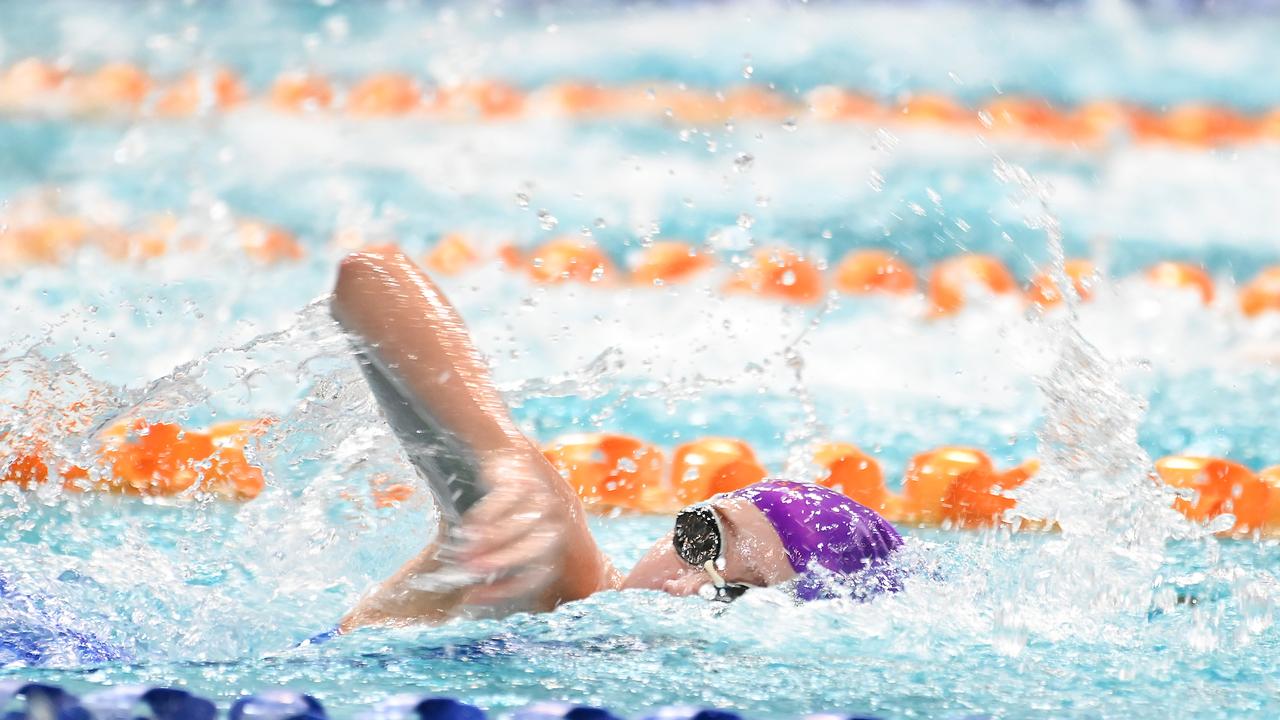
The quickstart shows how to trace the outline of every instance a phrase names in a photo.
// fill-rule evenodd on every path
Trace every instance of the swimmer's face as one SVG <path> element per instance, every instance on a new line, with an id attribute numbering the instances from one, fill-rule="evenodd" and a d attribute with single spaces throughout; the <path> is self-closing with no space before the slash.
<path id="1" fill-rule="evenodd" d="M 767 586 L 787 581 L 795 576 L 780 539 L 763 514 L 747 500 L 740 498 L 723 498 L 712 501 L 721 519 L 724 566 L 720 573 L 728 583 Z M 702 587 L 710 582 L 707 572 L 701 568 L 691 566 L 678 556 L 673 545 L 671 532 L 667 534 L 653 545 L 627 576 L 622 587 L 628 589 L 655 589 L 679 596 L 696 595 Z"/>

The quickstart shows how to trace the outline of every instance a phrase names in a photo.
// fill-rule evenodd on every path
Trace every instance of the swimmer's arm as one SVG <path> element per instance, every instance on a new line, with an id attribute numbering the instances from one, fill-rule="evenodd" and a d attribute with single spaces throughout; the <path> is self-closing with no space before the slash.
<path id="1" fill-rule="evenodd" d="M 360 627 L 377 625 L 390 626 L 412 623 L 438 623 L 449 619 L 461 603 L 466 589 L 460 588 L 438 591 L 431 591 L 413 588 L 413 579 L 430 575 L 445 567 L 439 556 L 441 545 L 436 541 L 379 585 L 375 590 L 364 597 L 343 617 L 338 627 L 339 632 L 346 633 Z"/>
<path id="2" fill-rule="evenodd" d="M 475 453 L 488 494 L 464 516 L 458 537 L 463 539 L 447 563 L 440 559 L 438 546 L 428 547 L 362 601 L 343 621 L 343 627 L 400 622 L 435 622 L 454 615 L 465 605 L 501 606 L 511 610 L 545 610 L 621 584 L 619 575 L 591 537 L 581 500 L 533 444 L 518 430 L 456 311 L 432 281 L 397 249 L 353 254 L 342 262 L 331 311 L 345 328 L 361 337 L 384 365 L 399 375 L 407 391 L 426 407 L 437 421 Z M 416 587 L 412 580 L 454 564 L 483 579 L 465 590 L 434 592 Z"/>
<path id="3" fill-rule="evenodd" d="M 526 448 L 529 444 L 514 424 L 507 407 L 490 379 L 488 368 L 476 350 L 459 315 L 436 285 L 399 250 L 391 249 L 379 252 L 354 253 L 342 261 L 331 307 L 332 314 L 344 328 L 363 339 L 386 367 L 398 376 L 407 390 L 429 408 L 433 418 L 447 431 L 464 440 L 477 455 Z"/>

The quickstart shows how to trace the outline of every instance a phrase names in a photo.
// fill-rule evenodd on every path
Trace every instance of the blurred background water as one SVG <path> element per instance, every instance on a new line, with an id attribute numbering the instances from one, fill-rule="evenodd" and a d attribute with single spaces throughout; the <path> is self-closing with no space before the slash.
<path id="1" fill-rule="evenodd" d="M 1229 541 L 1170 526 L 1150 529 L 1161 554 L 1141 571 L 1111 566 L 1121 537 L 1092 537 L 1097 567 L 1147 598 L 1140 608 L 1082 591 L 1077 602 L 1056 594 L 1057 582 L 1108 584 L 1083 571 L 1078 540 L 1030 533 L 911 530 L 910 562 L 921 568 L 905 593 L 864 605 L 779 606 L 768 592 L 719 613 L 699 602 L 643 593 L 605 594 L 544 615 L 357 634 L 314 649 L 293 646 L 333 622 L 361 591 L 427 543 L 435 523 L 425 498 L 385 509 L 370 500 L 371 481 L 410 475 L 321 304 L 349 238 L 398 241 L 419 258 L 444 232 L 529 247 L 559 235 L 589 234 L 621 265 L 656 238 L 715 246 L 722 266 L 687 285 L 652 288 L 534 284 L 493 262 L 442 282 L 473 330 L 526 431 L 539 440 L 589 428 L 629 432 L 667 447 L 702 434 L 743 437 L 775 472 L 812 436 L 853 441 L 875 455 L 894 487 L 913 453 L 947 443 L 983 447 L 1004 468 L 1041 453 L 1046 400 L 1039 388 L 1062 356 L 1063 329 L 1009 298 L 983 303 L 951 319 L 923 320 L 923 299 L 836 298 L 819 309 L 720 294 L 719 283 L 752 248 L 787 244 L 831 265 L 852 248 L 885 247 L 919 268 L 963 252 L 993 253 L 1025 281 L 1050 262 L 1049 242 L 997 169 L 1012 162 L 1044 184 L 1068 255 L 1094 257 L 1105 278 L 1074 324 L 1108 361 L 1101 372 L 1141 400 L 1137 439 L 1150 457 L 1182 452 L 1232 457 L 1256 469 L 1280 462 L 1274 428 L 1280 329 L 1274 317 L 1246 320 L 1234 309 L 1235 287 L 1280 258 L 1280 146 L 1274 139 L 1210 148 L 1134 142 L 1078 147 L 926 126 L 821 123 L 807 115 L 695 125 L 662 115 L 584 120 L 531 116 L 481 123 L 284 115 L 253 101 L 241 109 L 173 119 L 9 111 L 0 118 L 0 213 L 52 212 L 135 226 L 164 211 L 202 245 L 141 262 L 114 261 L 91 247 L 54 264 L 0 267 L 4 343 L 0 352 L 0 430 L 43 428 L 64 458 L 87 459 L 100 423 L 138 415 L 200 426 L 225 418 L 278 417 L 248 453 L 266 471 L 267 491 L 242 505 L 0 489 L 0 568 L 13 600 L 0 609 L 1 632 L 39 639 L 37 657 L 14 657 L 0 674 L 86 687 L 125 682 L 179 684 L 227 702 L 246 688 L 285 686 L 312 691 L 340 715 L 400 690 L 442 692 L 500 711 L 544 698 L 594 702 L 629 713 L 672 702 L 710 703 L 766 718 L 829 709 L 897 716 L 1270 716 L 1276 708 L 1275 540 Z M 762 86 L 797 101 L 818 85 L 844 86 L 890 103 L 913 93 L 938 93 L 975 106 L 1001 94 L 1041 97 L 1065 107 L 1105 98 L 1162 110 L 1195 101 L 1261 114 L 1279 105 L 1280 17 L 1254 5 L 873 3 L 608 4 L 345 2 L 0 3 L 0 66 L 32 55 L 83 69 L 127 59 L 159 79 L 226 66 L 258 97 L 281 71 L 307 69 L 348 84 L 373 71 L 404 71 L 430 84 L 497 78 L 527 92 L 563 80 L 708 89 Z M 256 218 L 294 232 L 306 253 L 298 261 L 258 265 L 240 250 L 235 219 Z M 1134 274 L 1165 258 L 1202 263 L 1219 283 L 1215 302 L 1152 287 Z M 666 517 L 599 518 L 602 541 L 625 567 L 670 525 Z M 74 401 L 86 402 L 97 426 L 54 430 Z"/>

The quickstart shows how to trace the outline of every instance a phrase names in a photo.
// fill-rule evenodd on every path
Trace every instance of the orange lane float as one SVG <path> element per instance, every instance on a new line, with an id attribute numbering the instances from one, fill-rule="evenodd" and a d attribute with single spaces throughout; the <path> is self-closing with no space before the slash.
<path id="1" fill-rule="evenodd" d="M 1087 138 L 1087 128 L 1073 117 L 1060 112 L 1044 100 L 1032 98 L 1000 97 L 987 103 L 983 108 L 986 120 L 994 132 L 1006 132 L 1027 136 L 1040 136 L 1063 142 L 1079 141 Z"/>
<path id="2" fill-rule="evenodd" d="M 729 114 L 722 101 L 708 93 L 680 85 L 666 85 L 652 88 L 650 95 L 657 109 L 679 121 L 702 125 L 723 122 L 729 119 Z"/>
<path id="3" fill-rule="evenodd" d="M 479 263 L 480 257 L 476 250 L 468 243 L 466 237 L 458 233 L 450 233 L 442 236 L 423 258 L 424 265 L 434 273 L 449 276 L 457 275 Z"/>
<path id="4" fill-rule="evenodd" d="M 990 294 L 997 295 L 1015 292 L 1017 287 L 1014 277 L 1001 261 L 989 255 L 968 254 L 946 259 L 935 265 L 930 275 L 929 298 L 933 313 L 938 316 L 953 314 L 964 307 L 971 289 L 977 289 Z"/>
<path id="5" fill-rule="evenodd" d="M 224 111 L 237 107 L 247 101 L 248 93 L 244 86 L 236 75 L 227 69 L 217 69 L 207 73 L 191 73 L 175 82 L 162 93 L 156 104 L 156 111 L 159 115 L 171 117 L 190 116 L 209 109 Z"/>
<path id="6" fill-rule="evenodd" d="M 768 120 L 779 120 L 796 112 L 796 107 L 779 94 L 756 86 L 740 86 L 731 89 L 724 93 L 723 102 L 731 118 L 752 118 Z"/>
<path id="7" fill-rule="evenodd" d="M 1079 106 L 1071 113 L 1070 122 L 1078 126 L 1084 139 L 1107 141 L 1105 140 L 1125 139 L 1130 133 L 1135 118 L 1141 116 L 1145 113 L 1124 103 L 1108 100 L 1089 101 Z"/>
<path id="8" fill-rule="evenodd" d="M 1174 508 L 1195 522 L 1207 522 L 1225 513 L 1231 513 L 1236 517 L 1231 532 L 1245 533 L 1261 529 L 1268 519 L 1272 499 L 1270 485 L 1243 465 L 1225 459 L 1184 455 L 1164 457 L 1156 462 L 1156 472 L 1163 481 L 1172 487 L 1189 491 L 1189 496 L 1178 497 L 1174 502 Z"/>
<path id="9" fill-rule="evenodd" d="M 151 91 L 152 82 L 147 73 L 135 65 L 123 62 L 112 62 L 102 66 L 86 77 L 79 81 L 77 95 L 86 108 L 94 110 L 121 109 L 134 109 L 140 106 Z"/>
<path id="10" fill-rule="evenodd" d="M 62 68 L 38 58 L 26 58 L 9 67 L 0 77 L 0 105 L 22 106 L 31 103 L 41 103 L 62 87 L 67 78 L 67 72 Z"/>
<path id="11" fill-rule="evenodd" d="M 915 274 L 909 265 L 891 253 L 879 250 L 862 250 L 851 252 L 841 261 L 835 270 L 833 284 L 838 291 L 847 294 L 866 294 L 875 293 L 908 294 L 916 291 L 917 283 Z"/>
<path id="12" fill-rule="evenodd" d="M 976 488 L 985 488 L 994 485 L 996 474 L 991 458 L 981 451 L 963 447 L 944 447 L 915 455 L 906 468 L 900 503 L 900 520 L 925 524 L 939 524 L 953 516 L 953 486 L 960 485 Z"/>
<path id="13" fill-rule="evenodd" d="M 1010 491 L 1016 489 L 1036 474 L 1039 468 L 1039 461 L 1032 459 L 1010 470 L 988 474 L 980 473 L 961 474 L 949 489 L 944 507 L 944 516 L 959 527 L 979 527 L 996 525 L 1003 522 L 1005 513 L 1016 506 L 1016 501 L 1006 494 Z"/>
<path id="14" fill-rule="evenodd" d="M 879 462 L 852 444 L 832 442 L 819 445 L 814 454 L 814 461 L 825 470 L 816 480 L 817 484 L 839 491 L 862 505 L 882 513 L 887 513 L 891 497 L 886 488 Z"/>
<path id="15" fill-rule="evenodd" d="M 302 259 L 305 253 L 301 244 L 289 231 L 257 221 L 241 221 L 236 231 L 242 249 L 253 259 L 265 264 Z"/>
<path id="16" fill-rule="evenodd" d="M 1161 115 L 1135 115 L 1134 132 L 1140 139 L 1172 142 L 1198 146 L 1206 146 L 1223 143 L 1237 142 L 1250 139 L 1258 134 L 1260 127 L 1259 122 L 1226 108 L 1200 104 L 1188 104 L 1178 106 Z"/>
<path id="17" fill-rule="evenodd" d="M 569 282 L 598 283 L 611 280 L 616 274 L 612 263 L 601 249 L 589 238 L 562 236 L 549 241 L 530 252 L 525 253 L 512 246 L 506 246 L 500 252 L 501 259 L 509 268 L 522 270 L 535 282 L 550 284 Z"/>
<path id="18" fill-rule="evenodd" d="M 556 115 L 596 117 L 615 113 L 621 109 L 617 90 L 603 88 L 597 84 L 570 81 L 548 85 L 534 92 L 530 98 L 530 104 L 545 113 Z"/>
<path id="19" fill-rule="evenodd" d="M 1258 478 L 1268 487 L 1269 493 L 1268 511 L 1266 521 L 1266 526 L 1273 531 L 1280 528 L 1280 465 L 1275 465 L 1264 469 L 1258 473 Z"/>
<path id="20" fill-rule="evenodd" d="M 562 436 L 544 449 L 544 456 L 569 483 L 588 506 L 644 510 L 655 506 L 654 495 L 662 495 L 662 473 L 664 462 L 662 452 L 653 446 L 628 436 L 609 433 L 584 433 Z"/>
<path id="21" fill-rule="evenodd" d="M 1067 259 L 1064 265 L 1065 273 L 1070 280 L 1078 297 L 1084 302 L 1091 298 L 1091 290 L 1098 278 L 1097 268 L 1091 261 L 1084 259 Z M 1039 307 L 1046 308 L 1056 306 L 1064 301 L 1057 283 L 1049 272 L 1039 272 L 1033 280 L 1027 291 L 1028 300 Z"/>
<path id="22" fill-rule="evenodd" d="M 662 285 L 682 282 L 687 280 L 710 267 L 713 261 L 708 253 L 686 243 L 675 241 L 661 241 L 654 243 L 640 251 L 631 270 L 631 281 L 638 285 Z"/>
<path id="23" fill-rule="evenodd" d="M 890 107 L 849 89 L 830 86 L 812 88 L 799 104 L 792 95 L 752 84 L 707 91 L 676 85 L 641 84 L 610 88 L 578 82 L 553 83 L 532 90 L 529 96 L 498 79 L 476 79 L 437 90 L 424 106 L 418 80 L 404 73 L 380 72 L 357 81 L 348 94 L 347 106 L 352 115 L 367 117 L 404 115 L 422 107 L 444 117 L 493 120 L 524 116 L 531 109 L 574 118 L 626 114 L 652 116 L 664 114 L 684 122 L 711 124 L 735 119 L 776 120 L 795 115 L 805 108 L 818 120 L 922 123 L 967 130 L 981 128 L 980 119 L 994 132 L 1014 134 L 1050 142 L 1073 143 L 1131 139 L 1206 147 L 1280 136 L 1280 110 L 1251 116 L 1223 106 L 1193 103 L 1158 112 L 1111 100 L 1093 100 L 1067 110 L 1056 109 L 1042 98 L 1000 96 L 983 103 L 981 114 L 945 95 L 925 92 L 907 94 Z M 0 105 L 93 112 L 109 108 L 137 107 L 151 88 L 146 72 L 126 63 L 109 63 L 107 72 L 75 77 L 58 65 L 35 57 L 11 65 L 0 77 Z M 200 83 L 189 77 L 164 92 L 156 109 L 161 115 L 186 116 L 204 107 L 226 110 L 245 100 L 246 92 L 228 71 L 218 71 L 213 80 L 213 102 L 201 103 Z M 336 95 L 325 80 L 300 73 L 281 77 L 262 100 L 284 113 L 332 105 Z M 49 103 L 69 87 L 74 91 L 71 103 Z"/>
<path id="24" fill-rule="evenodd" d="M 1213 280 L 1203 268 L 1195 264 L 1184 262 L 1164 261 L 1152 266 L 1146 273 L 1146 277 L 1149 282 L 1164 287 L 1179 289 L 1191 289 L 1199 293 L 1203 302 L 1207 305 L 1212 302 L 1215 292 Z"/>
<path id="25" fill-rule="evenodd" d="M 1242 288 L 1239 295 L 1239 302 L 1242 313 L 1247 317 L 1254 317 L 1269 311 L 1280 311 L 1280 266 L 1274 266 L 1264 270 Z"/>
<path id="26" fill-rule="evenodd" d="M 378 73 L 365 78 L 350 89 L 346 99 L 346 110 L 349 114 L 360 117 L 387 117 L 407 114 L 419 108 L 422 99 L 421 90 L 416 80 L 407 75 L 396 73 Z"/>
<path id="27" fill-rule="evenodd" d="M 796 303 L 815 303 L 824 296 L 824 284 L 822 274 L 817 265 L 797 252 L 787 248 L 767 248 L 757 251 L 751 258 L 722 288 L 728 293 L 747 293 L 762 297 Z"/>
<path id="28" fill-rule="evenodd" d="M 525 107 L 525 95 L 518 89 L 505 83 L 489 80 L 438 88 L 427 105 L 430 110 L 463 119 L 481 118 L 489 120 L 511 118 L 521 115 Z"/>
<path id="29" fill-rule="evenodd" d="M 0 221 L 0 267 L 59 263 L 65 260 L 74 252 L 86 244 L 94 228 L 85 220 L 69 216 L 55 215 L 35 222 L 25 223 L 11 223 Z"/>
<path id="30" fill-rule="evenodd" d="M 961 527 L 989 526 L 1000 523 L 1005 512 L 1015 506 L 1015 501 L 1004 494 L 1008 491 L 1017 488 L 1038 471 L 1038 462 L 1031 460 L 1009 471 L 999 472 L 988 455 L 980 450 L 964 447 L 943 447 L 916 455 L 909 463 L 905 475 L 897 520 L 923 524 L 949 523 Z"/>
<path id="31" fill-rule="evenodd" d="M 719 493 L 730 492 L 748 486 L 765 478 L 767 471 L 758 461 L 751 447 L 739 439 L 720 437 L 706 437 L 677 446 L 673 454 L 671 476 L 671 484 L 676 507 L 699 502 Z"/>
<path id="32" fill-rule="evenodd" d="M 828 121 L 860 120 L 867 121 L 885 118 L 886 110 L 872 98 L 834 86 L 816 87 L 806 95 L 806 101 L 813 116 L 821 120 Z"/>
<path id="33" fill-rule="evenodd" d="M 303 72 L 291 72 L 280 75 L 272 86 L 270 94 L 270 105 L 277 110 L 291 113 L 314 112 L 330 108 L 334 98 L 333 90 L 329 82 L 322 76 Z"/>
<path id="34" fill-rule="evenodd" d="M 910 95 L 896 107 L 896 115 L 907 121 L 914 122 L 962 126 L 975 123 L 977 118 L 975 113 L 952 99 L 945 96 L 927 93 Z"/>
<path id="35" fill-rule="evenodd" d="M 249 463 L 243 449 L 252 438 L 265 432 L 270 421 L 237 421 L 217 424 L 204 431 L 188 429 L 172 423 L 138 421 L 118 423 L 103 431 L 99 474 L 92 474 L 85 468 L 69 466 L 60 469 L 64 487 L 74 490 L 95 490 L 130 495 L 163 497 L 199 492 L 227 500 L 244 501 L 258 496 L 266 484 L 261 469 Z M 0 478 L 0 483 L 14 483 L 25 489 L 48 480 L 47 447 L 37 443 L 27 452 L 21 453 L 8 464 Z"/>

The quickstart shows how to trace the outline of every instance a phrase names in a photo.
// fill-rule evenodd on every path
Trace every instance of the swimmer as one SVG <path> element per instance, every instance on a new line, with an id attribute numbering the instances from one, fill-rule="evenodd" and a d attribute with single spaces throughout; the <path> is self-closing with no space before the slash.
<path id="1" fill-rule="evenodd" d="M 361 599 L 341 621 L 339 633 L 366 626 L 441 622 L 456 617 L 542 611 L 607 590 L 648 589 L 731 601 L 751 588 L 788 584 L 799 599 L 822 598 L 833 591 L 832 578 L 850 579 L 863 589 L 894 589 L 896 581 L 888 570 L 888 558 L 903 540 L 881 516 L 836 492 L 821 486 L 769 479 L 685 508 L 677 514 L 672 532 L 657 542 L 625 577 L 603 553 L 589 530 L 582 501 L 536 446 L 519 431 L 455 310 L 431 280 L 400 251 L 389 248 L 352 254 L 341 265 L 332 305 L 333 315 L 353 337 L 375 371 L 366 370 L 377 399 L 403 442 L 405 407 L 417 408 L 451 455 L 464 456 L 475 478 L 456 472 L 442 480 L 430 457 L 418 469 L 431 479 L 442 509 L 440 537 Z"/>

